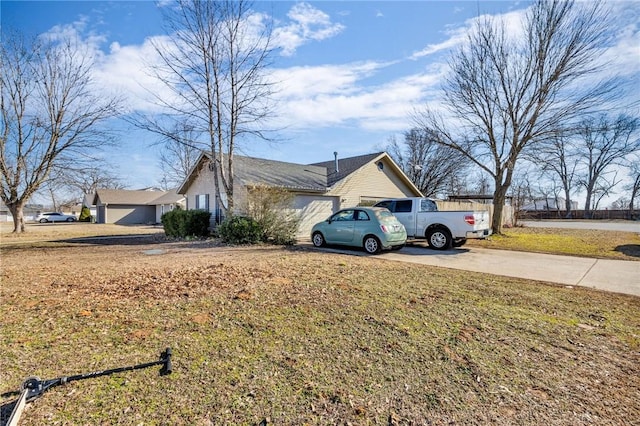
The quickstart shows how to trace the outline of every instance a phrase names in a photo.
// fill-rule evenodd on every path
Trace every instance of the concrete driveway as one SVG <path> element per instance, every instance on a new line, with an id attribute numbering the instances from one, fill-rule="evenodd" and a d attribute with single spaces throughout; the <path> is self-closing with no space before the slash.
<path id="1" fill-rule="evenodd" d="M 502 250 L 475 248 L 461 248 L 445 251 L 430 250 L 425 243 L 414 243 L 398 251 L 386 251 L 378 256 L 382 259 L 443 267 L 447 268 L 541 281 L 574 286 L 580 286 L 637 296 L 640 296 L 640 261 L 609 260 Z M 320 249 L 348 254 L 367 255 L 362 251 L 333 247 Z"/>

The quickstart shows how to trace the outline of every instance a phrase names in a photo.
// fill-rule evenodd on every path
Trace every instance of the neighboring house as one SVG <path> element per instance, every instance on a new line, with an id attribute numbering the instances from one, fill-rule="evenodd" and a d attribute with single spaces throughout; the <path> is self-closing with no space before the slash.
<path id="1" fill-rule="evenodd" d="M 234 209 L 241 213 L 245 201 L 248 188 L 261 185 L 286 189 L 294 194 L 293 208 L 299 212 L 301 220 L 297 236 L 307 236 L 314 224 L 325 219 L 340 208 L 359 205 L 371 205 L 384 198 L 397 197 L 422 196 L 419 190 L 402 171 L 389 155 L 383 152 L 341 159 L 336 158 L 330 161 L 306 165 L 241 156 L 234 156 Z M 213 173 L 210 166 L 210 153 L 203 152 L 177 192 L 186 196 L 187 209 L 203 209 L 212 213 L 212 223 L 218 223 L 223 219 L 222 214 L 221 202 L 226 206 L 226 199 L 218 200 L 215 196 Z"/>
<path id="2" fill-rule="evenodd" d="M 130 224 L 150 224 L 160 223 L 161 214 L 174 209 L 178 205 L 184 208 L 184 197 L 173 191 L 133 190 L 99 189 L 95 192 L 92 203 L 96 208 L 96 223 Z"/>

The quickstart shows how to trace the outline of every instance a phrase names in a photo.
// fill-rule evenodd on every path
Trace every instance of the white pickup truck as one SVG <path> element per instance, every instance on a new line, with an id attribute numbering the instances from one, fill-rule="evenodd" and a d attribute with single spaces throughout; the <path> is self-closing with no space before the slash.
<path id="1" fill-rule="evenodd" d="M 435 200 L 427 198 L 401 198 L 384 200 L 375 204 L 376 207 L 384 207 L 390 210 L 406 228 L 407 239 L 426 239 L 431 249 L 445 250 L 455 247 L 459 247 L 465 244 L 467 240 L 472 238 L 479 239 L 488 237 L 491 233 L 489 211 L 439 211 Z"/>

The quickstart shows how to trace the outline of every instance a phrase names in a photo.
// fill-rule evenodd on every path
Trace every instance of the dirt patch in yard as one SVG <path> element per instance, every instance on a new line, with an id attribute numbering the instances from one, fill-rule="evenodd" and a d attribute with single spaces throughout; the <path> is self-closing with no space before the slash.
<path id="1" fill-rule="evenodd" d="M 49 378 L 153 360 L 167 345 L 174 349 L 174 374 L 160 378 L 154 368 L 93 379 L 55 388 L 28 406 L 21 424 L 167 424 L 176 425 L 257 424 L 265 419 L 270 424 L 559 424 L 563 425 L 628 424 L 640 415 L 640 298 L 480 274 L 385 261 L 380 258 L 329 253 L 311 249 L 270 247 L 225 247 L 214 241 L 174 242 L 147 238 L 137 239 L 70 240 L 53 244 L 3 245 L 2 254 L 0 310 L 3 351 L 0 361 L 0 393 L 14 389 L 29 375 Z"/>

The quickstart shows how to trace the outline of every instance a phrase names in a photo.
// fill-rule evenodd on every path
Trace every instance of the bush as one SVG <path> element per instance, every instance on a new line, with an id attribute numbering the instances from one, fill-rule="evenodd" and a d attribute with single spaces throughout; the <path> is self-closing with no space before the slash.
<path id="1" fill-rule="evenodd" d="M 209 226 L 211 213 L 201 210 L 187 210 L 175 209 L 162 215 L 161 220 L 166 236 L 174 238 L 199 237 L 205 237 L 209 236 Z"/>
<path id="2" fill-rule="evenodd" d="M 248 196 L 248 201 L 246 209 L 249 215 L 259 224 L 263 231 L 263 241 L 279 245 L 293 245 L 296 241 L 296 234 L 300 221 L 299 215 L 293 207 L 294 195 L 290 192 L 284 189 L 264 186 L 256 186 L 250 189 Z"/>
<path id="3" fill-rule="evenodd" d="M 217 232 L 224 242 L 232 244 L 255 244 L 263 241 L 263 231 L 261 227 L 256 221 L 251 218 L 242 216 L 231 216 L 224 220 L 217 228 Z"/>
<path id="4" fill-rule="evenodd" d="M 90 211 L 90 210 L 87 206 L 83 205 L 81 209 L 81 210 L 78 221 L 81 222 L 91 222 L 91 218 L 92 218 Z"/>

